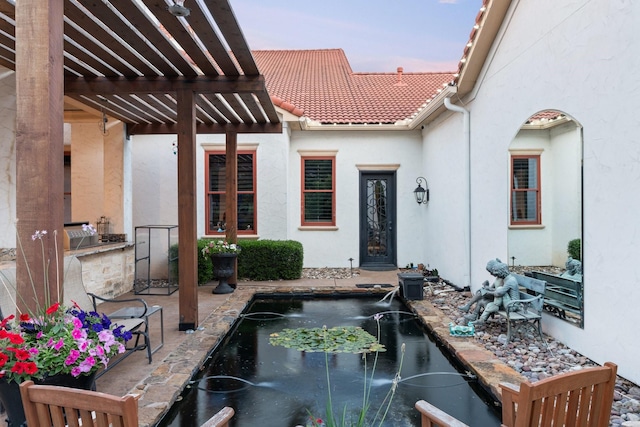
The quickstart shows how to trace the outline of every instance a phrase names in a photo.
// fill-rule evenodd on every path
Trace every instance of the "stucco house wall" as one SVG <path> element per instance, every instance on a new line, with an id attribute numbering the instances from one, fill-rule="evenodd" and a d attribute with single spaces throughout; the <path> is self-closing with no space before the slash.
<path id="1" fill-rule="evenodd" d="M 583 236 L 585 303 L 585 324 L 583 330 L 547 315 L 543 320 L 543 327 L 547 332 L 598 363 L 613 360 L 619 365 L 619 374 L 635 382 L 640 381 L 640 367 L 637 363 L 633 343 L 640 317 L 638 309 L 638 244 L 636 240 L 640 227 L 633 204 L 638 192 L 640 147 L 637 143 L 638 115 L 640 108 L 640 82 L 629 70 L 639 70 L 639 57 L 628 53 L 638 49 L 640 40 L 633 24 L 640 19 L 640 5 L 628 2 L 590 1 L 567 1 L 560 4 L 551 0 L 535 2 L 514 1 L 478 82 L 477 91 L 464 101 L 471 112 L 471 170 L 474 187 L 471 198 L 474 225 L 471 237 L 472 265 L 472 283 L 476 288 L 487 276 L 483 266 L 490 258 L 505 256 L 508 245 L 507 213 L 509 208 L 508 151 L 510 144 L 527 118 L 538 111 L 553 109 L 567 113 L 583 126 L 584 160 L 584 231 Z"/>
<path id="2" fill-rule="evenodd" d="M 398 221 L 396 230 L 398 234 L 398 265 L 425 262 L 420 243 L 424 229 L 423 217 L 425 208 L 416 204 L 412 191 L 416 186 L 415 180 L 420 169 L 421 141 L 419 132 L 325 131 L 292 131 L 286 125 L 283 133 L 274 135 L 238 135 L 238 150 L 256 148 L 257 170 L 257 234 L 238 237 L 282 240 L 289 239 L 300 241 L 304 246 L 304 267 L 350 267 L 349 257 L 354 259 L 353 266 L 357 268 L 359 256 L 359 170 L 392 169 L 396 171 Z M 134 135 L 132 139 L 133 189 L 133 226 L 149 224 L 177 224 L 177 170 L 176 157 L 173 153 L 174 136 Z M 336 153 L 336 227 L 321 229 L 300 227 L 301 167 L 301 153 L 316 153 L 329 152 Z M 197 153 L 198 235 L 205 238 L 205 199 L 204 195 L 205 151 L 224 150 L 224 135 L 197 135 Z"/>
<path id="3" fill-rule="evenodd" d="M 418 205 L 412 192 L 416 187 L 416 178 L 422 174 L 420 164 L 422 147 L 419 131 L 328 131 L 298 131 L 292 133 L 289 157 L 289 217 L 288 232 L 289 238 L 302 242 L 305 252 L 304 267 L 349 267 L 351 257 L 355 268 L 359 263 L 359 179 L 361 170 L 395 170 L 397 194 L 396 198 L 397 222 L 394 226 L 397 234 L 397 265 L 402 266 L 412 262 L 416 265 L 425 261 L 421 246 L 424 229 L 422 218 L 424 207 Z M 323 230 L 301 228 L 301 178 L 301 152 L 336 152 L 336 228 Z"/>
<path id="4" fill-rule="evenodd" d="M 463 114 L 446 112 L 434 122 L 425 126 L 422 132 L 424 149 L 422 169 L 429 183 L 431 199 L 428 205 L 422 208 L 420 221 L 423 225 L 424 235 L 419 244 L 424 247 L 426 259 L 432 268 L 437 268 L 440 275 L 460 287 L 470 286 L 469 249 L 470 240 L 468 192 L 469 185 L 466 142 L 463 137 Z M 475 221 L 476 215 L 471 217 Z"/>

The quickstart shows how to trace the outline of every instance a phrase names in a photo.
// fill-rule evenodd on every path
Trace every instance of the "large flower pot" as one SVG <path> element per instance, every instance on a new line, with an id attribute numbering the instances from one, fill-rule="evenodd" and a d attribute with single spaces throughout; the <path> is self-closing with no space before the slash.
<path id="1" fill-rule="evenodd" d="M 5 411 L 7 427 L 26 427 L 26 420 L 20 394 L 19 384 L 15 382 L 8 382 L 0 377 L 0 400 Z M 39 384 L 63 386 L 88 390 L 95 389 L 95 383 L 96 371 L 88 375 L 82 375 L 76 378 L 69 374 L 62 374 L 44 378 L 46 379 L 34 381 Z"/>
<path id="2" fill-rule="evenodd" d="M 219 281 L 217 287 L 213 289 L 212 293 L 217 294 L 221 294 L 232 293 L 235 289 L 228 284 L 228 279 L 233 276 L 235 267 L 235 261 L 237 257 L 237 253 L 218 253 L 210 255 L 213 266 L 213 274 Z"/>

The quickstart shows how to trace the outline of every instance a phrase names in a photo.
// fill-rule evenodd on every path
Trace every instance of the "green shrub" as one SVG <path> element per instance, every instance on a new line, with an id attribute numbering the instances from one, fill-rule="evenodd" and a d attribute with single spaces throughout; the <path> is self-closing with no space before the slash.
<path id="1" fill-rule="evenodd" d="M 270 240 L 247 241 L 241 240 L 238 244 L 241 249 L 238 258 L 238 278 L 258 281 L 271 280 L 289 280 L 298 279 L 302 276 L 303 256 L 303 248 L 300 242 L 289 240 L 278 241 Z M 213 238 L 202 238 L 197 241 L 198 284 L 203 285 L 215 279 L 211 259 L 202 255 L 202 249 L 212 240 L 220 240 Z M 178 245 L 173 245 L 170 249 L 171 258 L 178 256 Z M 177 259 L 172 265 L 177 279 Z"/>
<path id="2" fill-rule="evenodd" d="M 238 257 L 238 278 L 260 281 L 265 280 L 289 280 L 298 279 L 302 276 L 303 258 L 303 248 L 301 243 L 293 240 L 259 240 L 255 241 L 240 241 L 239 244 L 242 249 Z"/>
<path id="3" fill-rule="evenodd" d="M 581 239 L 577 238 L 579 239 L 574 239 L 568 242 L 568 255 L 574 259 L 577 260 L 581 261 Z"/>

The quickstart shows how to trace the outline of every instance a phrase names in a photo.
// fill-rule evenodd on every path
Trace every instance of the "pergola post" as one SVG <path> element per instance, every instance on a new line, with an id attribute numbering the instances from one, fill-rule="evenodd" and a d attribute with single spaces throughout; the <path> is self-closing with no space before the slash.
<path id="1" fill-rule="evenodd" d="M 237 133 L 229 131 L 226 134 L 225 167 L 226 165 L 226 196 L 225 207 L 226 229 L 225 229 L 227 241 L 231 243 L 237 243 L 237 231 L 238 227 L 237 216 L 237 210 L 238 198 L 237 193 L 238 187 L 237 178 L 238 170 L 237 147 Z M 237 285 L 237 259 L 236 257 L 233 276 L 228 280 L 231 285 Z"/>
<path id="2" fill-rule="evenodd" d="M 177 92 L 177 129 L 178 149 L 177 153 L 178 171 L 178 196 L 179 256 L 178 262 L 179 272 L 179 330 L 183 331 L 196 328 L 198 324 L 198 308 L 197 289 L 198 285 L 197 270 L 197 231 L 196 176 L 196 155 L 195 151 L 196 137 L 195 104 L 195 93 L 191 90 L 185 89 Z"/>
<path id="3" fill-rule="evenodd" d="M 20 297 L 17 302 L 21 309 L 35 310 L 45 308 L 44 304 L 57 301 L 58 284 L 62 289 L 63 269 L 63 225 L 64 219 L 63 190 L 63 157 L 64 153 L 63 132 L 63 81 L 63 2 L 56 0 L 20 0 L 15 4 L 16 16 L 16 164 L 17 258 L 17 292 Z M 40 240 L 32 241 L 31 236 L 37 231 L 47 230 L 47 234 Z M 44 260 L 42 247 L 40 243 L 44 244 Z M 47 301 L 49 290 L 51 300 Z"/>

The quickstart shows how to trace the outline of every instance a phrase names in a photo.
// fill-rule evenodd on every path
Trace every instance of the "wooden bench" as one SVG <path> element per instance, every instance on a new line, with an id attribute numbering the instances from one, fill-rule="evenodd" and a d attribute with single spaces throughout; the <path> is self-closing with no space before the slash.
<path id="1" fill-rule="evenodd" d="M 544 309 L 563 319 L 567 319 L 566 312 L 574 314 L 579 320 L 580 327 L 583 327 L 584 321 L 583 286 L 582 281 L 575 280 L 573 279 L 539 271 L 534 271 L 529 274 L 534 278 L 544 280 L 547 284 L 545 291 Z"/>
<path id="2" fill-rule="evenodd" d="M 536 328 L 541 340 L 542 338 L 541 321 L 544 299 L 545 288 L 546 284 L 544 280 L 540 280 L 535 278 L 512 273 L 517 280 L 520 288 L 519 299 L 510 301 L 503 310 L 499 310 L 496 314 L 505 319 L 507 323 L 507 343 L 511 341 L 513 329 L 519 324 L 527 324 L 531 323 Z"/>

